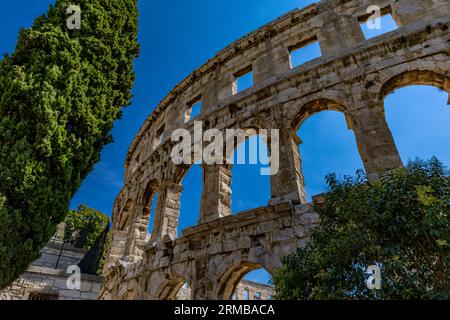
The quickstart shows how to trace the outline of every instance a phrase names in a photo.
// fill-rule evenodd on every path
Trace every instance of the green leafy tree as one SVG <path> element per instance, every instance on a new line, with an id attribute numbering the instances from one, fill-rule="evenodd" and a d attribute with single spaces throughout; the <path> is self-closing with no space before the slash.
<path id="1" fill-rule="evenodd" d="M 449 299 L 449 271 L 450 245 L 449 219 L 450 207 L 450 179 L 445 168 L 435 157 L 426 162 L 418 160 L 408 164 L 407 168 L 384 174 L 377 181 L 369 182 L 360 171 L 355 178 L 347 177 L 339 182 L 333 174 L 327 177 L 331 191 L 326 195 L 323 203 L 316 205 L 315 209 L 320 217 L 320 224 L 314 229 L 310 243 L 304 248 L 285 258 L 282 267 L 273 279 L 280 299 Z M 368 278 L 367 267 L 373 265 L 381 267 L 381 290 L 369 290 L 366 283 Z"/>
<path id="2" fill-rule="evenodd" d="M 103 146 L 112 140 L 110 133 L 114 120 L 121 116 L 120 108 L 128 105 L 131 97 L 130 91 L 134 81 L 133 62 L 139 51 L 137 40 L 137 0 L 76 0 L 81 12 L 81 29 L 67 29 L 67 21 L 71 15 L 66 12 L 73 0 L 56 0 L 46 15 L 37 18 L 32 28 L 21 31 L 15 51 L 11 56 L 5 55 L 0 64 L 0 288 L 6 286 L 25 271 L 30 262 L 39 257 L 40 250 L 55 232 L 57 224 L 63 220 L 71 198 L 99 158 Z"/>
<path id="3" fill-rule="evenodd" d="M 84 249 L 89 250 L 106 227 L 108 225 L 109 221 L 108 217 L 101 212 L 83 205 L 80 205 L 77 210 L 70 210 L 65 219 L 65 240 L 70 240 L 71 236 L 75 231 L 79 231 L 85 233 L 85 239 L 82 244 Z"/>

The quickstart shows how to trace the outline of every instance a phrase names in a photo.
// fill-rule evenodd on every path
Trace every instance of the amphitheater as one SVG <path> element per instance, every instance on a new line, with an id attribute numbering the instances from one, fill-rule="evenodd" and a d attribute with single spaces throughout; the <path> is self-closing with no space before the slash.
<path id="1" fill-rule="evenodd" d="M 177 85 L 156 108 L 146 121 L 133 141 L 125 162 L 125 184 L 114 204 L 112 239 L 104 271 L 105 278 L 99 299 L 174 299 L 185 283 L 190 286 L 190 299 L 231 299 L 242 278 L 253 269 L 263 268 L 272 274 L 280 267 L 282 257 L 306 245 L 312 228 L 320 221 L 313 210 L 313 203 L 307 203 L 299 149 L 300 140 L 296 134 L 298 128 L 309 116 L 324 110 L 334 110 L 344 113 L 349 128 L 354 134 L 360 156 L 369 177 L 375 177 L 381 171 L 403 166 L 384 114 L 384 98 L 398 88 L 410 85 L 431 85 L 450 93 L 450 75 L 449 2 L 445 0 L 327 0 L 288 13 L 231 44 Z M 215 128 L 223 131 L 229 128 L 260 129 L 279 129 L 280 171 L 270 177 L 271 199 L 267 199 L 267 206 L 245 211 L 235 215 L 231 215 L 231 164 L 203 165 L 203 184 L 198 225 L 185 229 L 178 235 L 181 181 L 191 166 L 173 164 L 170 155 L 174 144 L 171 140 L 172 131 L 181 127 L 193 132 L 193 119 L 202 121 L 204 129 Z M 360 24 L 368 19 L 367 8 L 371 5 L 380 6 L 382 14 L 391 14 L 399 28 L 366 41 Z M 322 56 L 297 67 L 291 66 L 291 53 L 313 42 L 319 42 Z M 250 71 L 253 75 L 253 86 L 239 93 L 236 87 L 237 79 Z M 157 192 L 158 196 L 151 239 L 146 241 L 151 202 Z M 202 102 L 202 112 L 195 118 L 191 117 L 192 107 L 198 101 Z"/>

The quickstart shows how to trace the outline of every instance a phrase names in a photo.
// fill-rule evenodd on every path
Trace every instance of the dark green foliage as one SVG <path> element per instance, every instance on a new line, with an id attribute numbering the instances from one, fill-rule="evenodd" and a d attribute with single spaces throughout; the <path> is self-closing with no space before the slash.
<path id="1" fill-rule="evenodd" d="M 111 141 L 110 131 L 116 118 L 120 118 L 120 108 L 129 104 L 131 88 L 134 80 L 133 61 L 138 54 L 137 35 L 137 0 L 79 0 L 75 2 L 82 10 L 81 30 L 68 30 L 66 26 L 67 15 L 65 10 L 74 2 L 70 0 L 56 0 L 55 5 L 50 7 L 47 15 L 37 18 L 32 29 L 21 31 L 15 52 L 10 56 L 5 56 L 0 65 L 0 288 L 9 284 L 25 270 L 30 262 L 39 257 L 39 252 L 56 230 L 57 224 L 63 220 L 71 198 L 99 158 L 100 152 L 104 145 Z"/>
<path id="2" fill-rule="evenodd" d="M 90 247 L 88 251 L 78 265 L 82 273 L 87 274 L 96 274 L 99 272 L 100 266 L 104 261 L 103 257 L 107 250 L 106 243 L 108 241 L 109 227 L 109 223 L 104 226 L 104 228 L 96 238 L 94 242 Z M 93 224 L 89 223 L 88 222 L 88 226 Z M 90 231 L 94 228 L 89 228 Z"/>
<path id="3" fill-rule="evenodd" d="M 417 160 L 409 164 L 407 168 L 382 175 L 377 182 L 368 182 L 360 171 L 355 179 L 348 177 L 339 182 L 333 174 L 327 178 L 331 191 L 326 195 L 324 204 L 315 207 L 321 218 L 319 226 L 313 231 L 312 240 L 306 248 L 284 259 L 283 266 L 274 278 L 279 299 L 448 299 L 450 280 L 449 270 L 450 246 L 449 218 L 450 208 L 450 179 L 444 167 L 435 157 L 427 162 Z M 382 290 L 369 290 L 366 285 L 366 268 L 371 265 L 380 265 L 382 275 Z"/>
<path id="4" fill-rule="evenodd" d="M 106 227 L 109 223 L 109 218 L 99 211 L 88 207 L 84 205 L 80 205 L 77 210 L 70 210 L 65 219 L 65 240 L 69 240 L 73 232 L 79 231 L 85 234 L 83 243 L 81 247 L 87 250 L 89 250 Z"/>

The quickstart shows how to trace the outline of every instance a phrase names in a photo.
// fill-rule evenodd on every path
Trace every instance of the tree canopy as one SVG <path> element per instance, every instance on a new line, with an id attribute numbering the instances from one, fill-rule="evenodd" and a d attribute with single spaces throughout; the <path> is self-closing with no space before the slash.
<path id="1" fill-rule="evenodd" d="M 0 63 L 0 288 L 6 286 L 25 271 L 30 262 L 39 257 L 41 249 L 55 232 L 57 226 L 64 218 L 71 198 L 99 158 L 103 146 L 112 140 L 110 133 L 115 120 L 121 116 L 121 107 L 129 105 L 134 77 L 133 62 L 139 51 L 137 40 L 137 0 L 81 0 L 75 1 L 81 10 L 81 28 L 71 30 L 66 24 L 71 15 L 66 12 L 73 2 L 68 0 L 56 0 L 46 14 L 37 18 L 32 28 L 21 31 L 14 53 L 5 56 Z"/>
<path id="2" fill-rule="evenodd" d="M 108 217 L 101 212 L 97 210 L 90 208 L 85 205 L 81 205 L 75 210 L 70 210 L 65 219 L 65 241 L 69 240 L 74 232 L 79 231 L 83 239 L 79 239 L 79 244 L 83 249 L 89 250 L 93 246 L 97 239 L 109 223 Z"/>
<path id="3" fill-rule="evenodd" d="M 435 157 L 426 162 L 419 160 L 409 163 L 406 168 L 382 174 L 377 181 L 368 181 L 361 171 L 355 178 L 349 177 L 339 181 L 334 174 L 326 177 L 331 191 L 324 196 L 324 202 L 316 205 L 315 209 L 320 217 L 320 223 L 313 231 L 311 240 L 307 246 L 284 259 L 283 266 L 274 278 L 278 299 L 449 299 L 450 276 L 449 272 L 450 244 L 449 220 L 450 206 L 450 179 L 448 171 Z M 381 290 L 370 290 L 366 282 L 369 276 L 367 270 L 368 266 L 378 266 L 381 271 Z"/>

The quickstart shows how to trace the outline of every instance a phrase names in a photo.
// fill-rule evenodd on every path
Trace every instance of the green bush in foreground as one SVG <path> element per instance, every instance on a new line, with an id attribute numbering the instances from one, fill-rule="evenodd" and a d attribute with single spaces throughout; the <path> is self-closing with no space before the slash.
<path id="1" fill-rule="evenodd" d="M 450 205 L 450 178 L 445 168 L 435 157 L 426 162 L 418 160 L 410 163 L 406 168 L 382 175 L 378 181 L 369 182 L 360 171 L 355 178 L 347 177 L 342 181 L 338 181 L 334 175 L 327 176 L 327 181 L 331 190 L 325 197 L 325 202 L 315 208 L 321 219 L 320 223 L 313 231 L 312 240 L 305 249 L 299 249 L 296 253 L 285 258 L 282 267 L 274 278 L 278 299 L 449 299 L 449 271 L 450 245 L 449 219 Z M 368 276 L 366 270 L 369 265 L 378 265 L 381 269 L 381 290 L 368 290 L 366 283 Z"/>

